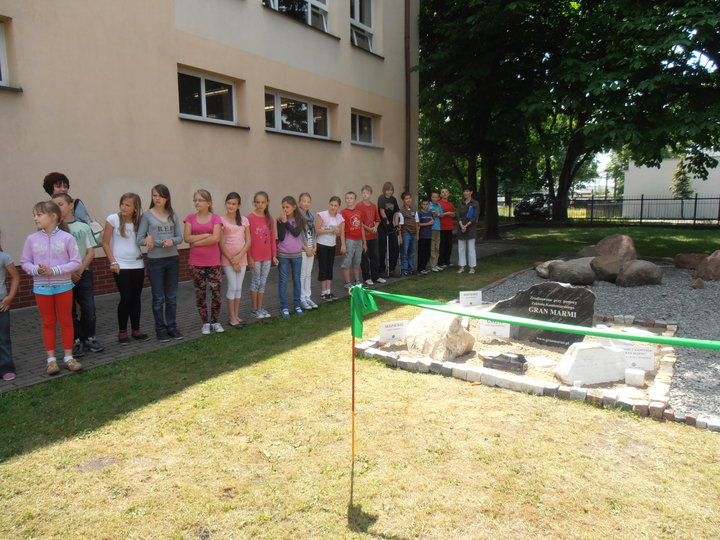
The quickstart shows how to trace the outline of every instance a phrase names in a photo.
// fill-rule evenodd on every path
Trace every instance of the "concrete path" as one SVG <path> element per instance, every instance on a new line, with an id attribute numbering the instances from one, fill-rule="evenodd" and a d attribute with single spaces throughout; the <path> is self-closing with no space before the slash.
<path id="1" fill-rule="evenodd" d="M 167 343 L 160 343 L 155 338 L 151 306 L 151 290 L 145 288 L 142 295 L 141 330 L 151 336 L 149 340 L 144 342 L 131 341 L 130 345 L 120 346 L 117 340 L 117 311 L 118 293 L 96 296 L 97 326 L 97 339 L 106 349 L 100 353 L 86 353 L 80 360 L 85 370 L 113 362 L 120 359 L 179 343 L 174 340 Z M 73 374 L 63 368 L 57 376 L 47 376 L 44 349 L 41 336 L 41 322 L 37 308 L 33 306 L 11 310 L 11 332 L 14 361 L 18 376 L 12 381 L 0 381 L 0 393 L 34 385 Z M 185 336 L 185 341 L 201 338 L 201 324 L 195 305 L 193 284 L 189 281 L 180 283 L 178 293 L 178 327 Z M 479 241 L 477 245 L 478 260 L 498 254 L 510 253 L 523 246 L 506 241 L 489 242 Z M 265 308 L 274 316 L 279 316 L 278 285 L 278 270 L 272 267 L 266 287 Z M 250 305 L 248 290 L 250 279 L 246 276 L 243 286 L 243 296 L 240 315 L 249 325 L 259 322 L 249 315 Z M 340 266 L 342 258 L 338 255 L 335 259 L 333 291 L 340 298 L 346 297 Z M 228 332 L 238 331 L 227 326 L 227 316 L 224 293 L 220 321 Z M 415 276 L 407 278 L 389 278 L 388 284 L 404 279 L 421 279 L 425 276 Z M 456 245 L 453 250 L 453 262 L 458 261 Z M 60 356 L 61 339 L 58 331 L 57 344 Z M 323 308 L 317 292 L 313 298 Z M 317 291 L 317 283 L 313 277 L 313 290 Z"/>

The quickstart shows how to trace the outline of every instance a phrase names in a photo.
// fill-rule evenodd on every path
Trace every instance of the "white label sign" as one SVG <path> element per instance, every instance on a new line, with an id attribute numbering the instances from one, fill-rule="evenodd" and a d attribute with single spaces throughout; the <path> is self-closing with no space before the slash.
<path id="1" fill-rule="evenodd" d="M 459 294 L 459 300 L 461 305 L 465 307 L 473 306 L 477 306 L 482 304 L 482 291 L 478 290 L 479 291 L 461 291 Z"/>
<path id="2" fill-rule="evenodd" d="M 482 336 L 498 337 L 503 338 L 510 338 L 511 324 L 496 321 L 484 320 L 480 320 L 480 331 Z"/>
<path id="3" fill-rule="evenodd" d="M 380 324 L 380 334 L 379 341 L 382 343 L 394 343 L 399 340 L 404 340 L 407 335 L 407 330 L 408 320 L 402 320 L 400 321 L 396 321 Z"/>
<path id="4" fill-rule="evenodd" d="M 647 346 L 622 346 L 625 353 L 626 363 L 629 368 L 638 368 L 647 371 L 651 371 L 655 370 L 655 356 L 653 347 Z"/>

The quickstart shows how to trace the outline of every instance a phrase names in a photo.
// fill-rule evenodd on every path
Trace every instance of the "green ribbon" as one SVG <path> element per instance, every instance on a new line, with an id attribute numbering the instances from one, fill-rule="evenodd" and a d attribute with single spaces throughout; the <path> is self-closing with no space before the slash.
<path id="1" fill-rule="evenodd" d="M 441 302 L 410 296 L 392 294 L 384 292 L 364 289 L 359 285 L 351 288 L 351 309 L 352 335 L 356 338 L 362 338 L 363 330 L 363 316 L 378 309 L 373 297 L 381 298 L 395 302 L 447 313 L 541 329 L 575 334 L 605 337 L 630 341 L 651 343 L 674 346 L 720 350 L 720 341 L 653 335 L 638 335 L 607 329 L 597 328 L 546 321 L 466 308 L 460 305 L 449 305 Z"/>

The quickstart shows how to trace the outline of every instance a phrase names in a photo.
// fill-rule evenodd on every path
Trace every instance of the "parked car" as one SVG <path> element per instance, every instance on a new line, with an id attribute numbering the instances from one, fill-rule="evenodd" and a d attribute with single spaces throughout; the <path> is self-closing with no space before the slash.
<path id="1" fill-rule="evenodd" d="M 549 219 L 552 214 L 552 204 L 548 194 L 543 192 L 534 192 L 525 196 L 514 208 L 514 216 L 518 218 Z"/>

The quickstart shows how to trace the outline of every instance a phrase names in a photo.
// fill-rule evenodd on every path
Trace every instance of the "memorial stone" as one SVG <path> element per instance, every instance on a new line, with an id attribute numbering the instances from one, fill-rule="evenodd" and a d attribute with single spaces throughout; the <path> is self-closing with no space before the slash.
<path id="1" fill-rule="evenodd" d="M 583 287 L 575 287 L 556 282 L 547 282 L 536 285 L 518 293 L 511 299 L 498 302 L 490 311 L 503 314 L 566 324 L 592 327 L 593 322 L 596 296 L 593 292 Z M 534 341 L 551 346 L 567 347 L 573 343 L 583 341 L 585 335 L 543 330 L 522 326 L 515 326 L 513 337 L 522 340 Z"/>

